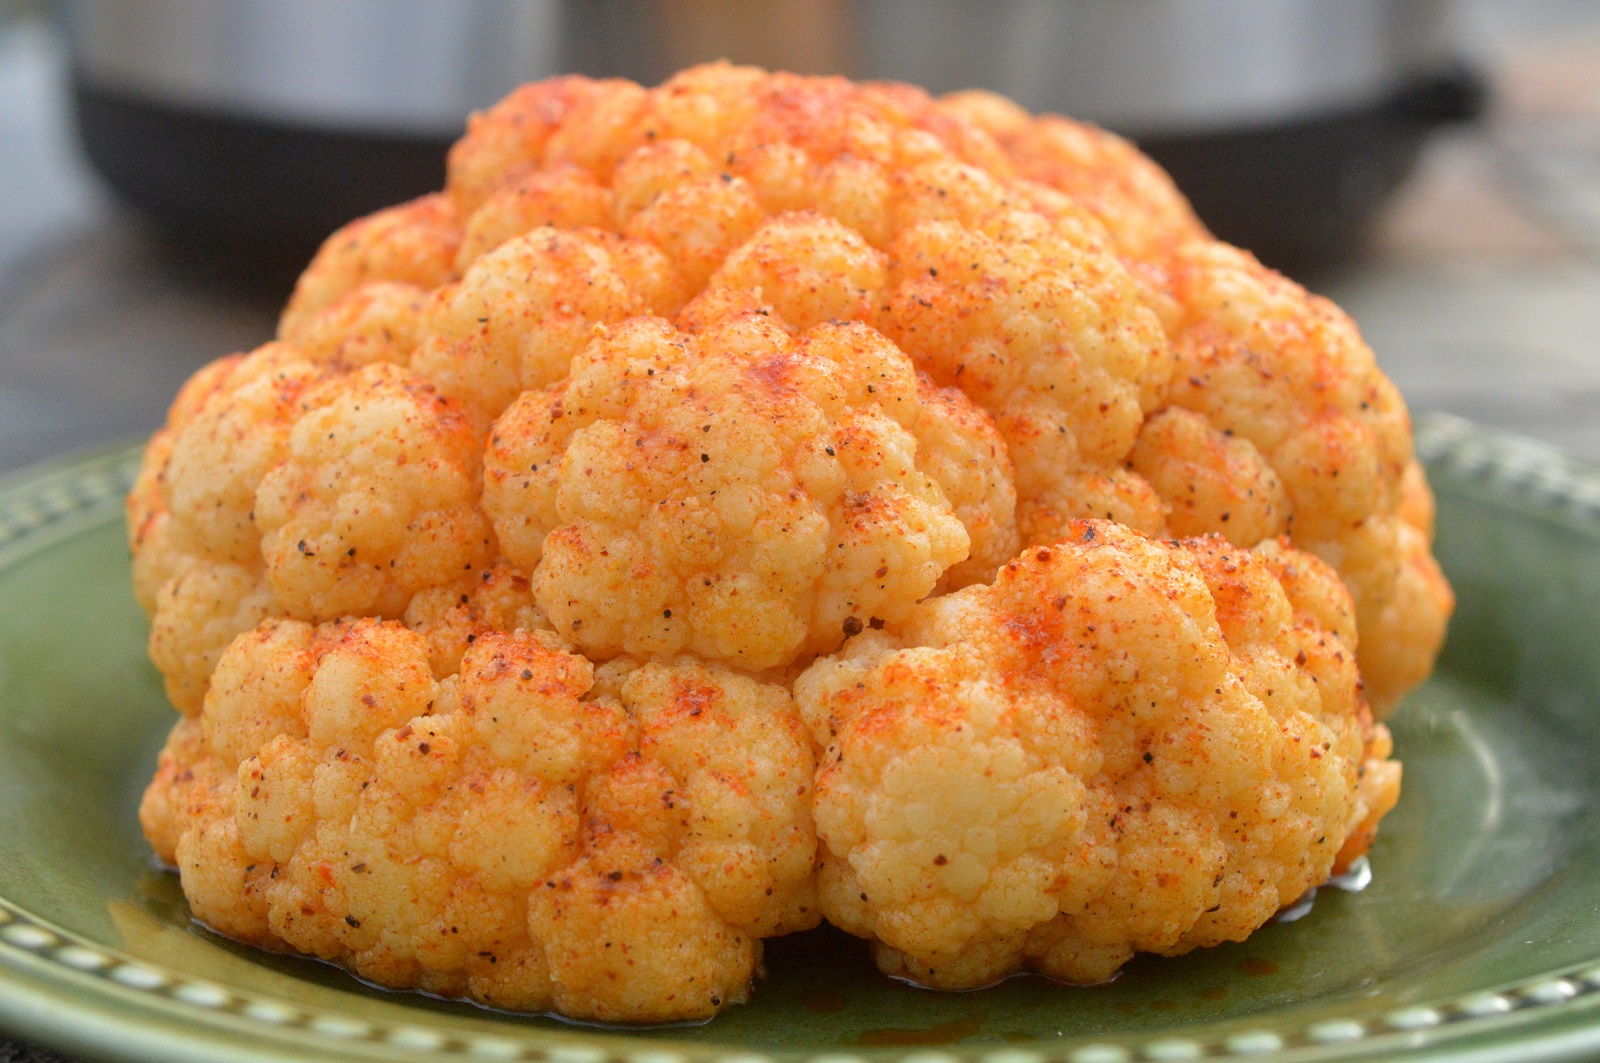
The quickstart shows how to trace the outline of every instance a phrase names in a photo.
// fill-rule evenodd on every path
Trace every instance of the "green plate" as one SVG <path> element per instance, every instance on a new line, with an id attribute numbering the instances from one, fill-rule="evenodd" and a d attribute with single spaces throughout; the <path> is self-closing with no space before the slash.
<path id="1" fill-rule="evenodd" d="M 764 1063 L 768 1060 L 1021 1063 L 1256 1058 L 1307 1060 L 1388 1057 L 1406 1049 L 1426 1058 L 1574 1058 L 1600 1049 L 1600 672 L 1600 474 L 1541 446 L 1446 419 L 1431 419 L 1418 432 L 1440 501 L 1438 553 L 1461 598 L 1449 645 L 1434 679 L 1410 698 L 1392 723 L 1406 774 L 1404 795 L 1371 854 L 1372 884 L 1359 894 L 1325 889 L 1305 916 L 1265 927 L 1248 942 L 1169 960 L 1141 958 L 1111 985 L 1081 990 L 1026 977 L 964 995 L 927 992 L 876 977 L 861 943 L 826 929 L 773 942 L 753 1001 L 701 1026 L 626 1030 L 585 1027 L 371 988 L 328 966 L 236 947 L 191 924 L 174 876 L 154 866 L 135 822 L 136 803 L 173 717 L 144 653 L 145 624 L 130 595 L 119 503 L 136 461 L 132 450 L 103 453 L 28 472 L 0 487 L 0 1024 L 32 1039 L 95 1056 L 150 1061 L 337 1059 L 541 1060 L 551 1063 Z"/>

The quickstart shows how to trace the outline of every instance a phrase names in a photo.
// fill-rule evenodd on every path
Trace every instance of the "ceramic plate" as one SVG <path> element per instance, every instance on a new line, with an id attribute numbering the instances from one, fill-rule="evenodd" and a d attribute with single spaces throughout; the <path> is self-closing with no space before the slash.
<path id="1" fill-rule="evenodd" d="M 328 966 L 238 948 L 191 924 L 174 876 L 153 866 L 134 813 L 172 714 L 144 654 L 145 623 L 130 595 L 120 505 L 137 453 L 107 452 L 28 472 L 0 487 L 0 1025 L 65 1050 L 128 1060 L 535 1060 L 553 1063 L 848 1063 L 858 1059 L 923 1063 L 1020 1063 L 1257 1058 L 1305 1060 L 1388 1057 L 1405 1048 L 1425 1057 L 1569 1058 L 1600 1050 L 1600 724 L 1600 474 L 1538 445 L 1437 418 L 1418 431 L 1440 500 L 1438 553 L 1462 603 L 1437 674 L 1392 720 L 1406 788 L 1371 855 L 1372 884 L 1360 893 L 1324 889 L 1301 919 L 1272 923 L 1247 942 L 1171 959 L 1141 958 L 1110 986 L 1072 990 L 1030 977 L 962 995 L 925 992 L 876 977 L 862 943 L 826 929 L 773 942 L 753 1001 L 701 1026 L 630 1030 L 585 1027 L 371 988 Z"/>

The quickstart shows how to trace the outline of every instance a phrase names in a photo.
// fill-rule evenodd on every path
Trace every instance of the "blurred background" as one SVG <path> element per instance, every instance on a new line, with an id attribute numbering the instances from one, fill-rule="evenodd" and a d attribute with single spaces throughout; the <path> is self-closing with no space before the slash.
<path id="1" fill-rule="evenodd" d="M 1031 108 L 1076 114 L 1131 136 L 1171 169 L 1210 226 L 1350 309 L 1416 411 L 1443 410 L 1533 435 L 1600 462 L 1600 4 L 1591 0 L 328 0 L 0 0 L 0 470 L 153 429 L 179 383 L 200 363 L 265 341 L 295 273 L 325 233 L 352 216 L 440 185 L 444 147 L 461 132 L 463 115 L 522 81 L 568 70 L 656 81 L 684 64 L 720 56 L 772 66 L 910 80 L 940 91 L 978 85 L 1003 91 Z"/>

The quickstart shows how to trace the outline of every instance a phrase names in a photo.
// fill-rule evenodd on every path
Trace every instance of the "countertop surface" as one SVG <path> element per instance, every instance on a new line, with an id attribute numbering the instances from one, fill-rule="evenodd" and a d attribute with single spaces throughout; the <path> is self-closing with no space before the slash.
<path id="1" fill-rule="evenodd" d="M 1305 280 L 1349 310 L 1415 412 L 1445 411 L 1545 440 L 1589 461 L 1600 462 L 1600 5 L 1569 2 L 1521 5 L 1463 4 L 1480 60 L 1492 74 L 1492 104 L 1483 122 L 1435 138 L 1414 174 L 1385 208 L 1360 261 L 1338 273 Z M 271 336 L 280 295 L 242 293 L 165 247 L 145 225 L 119 208 L 87 168 L 72 138 L 60 44 L 44 24 L 24 20 L 0 25 L 0 474 L 95 444 L 142 437 L 158 425 L 175 390 L 194 369 L 220 355 L 253 347 Z M 0 1038 L 0 1063 L 52 1060 L 56 1057 Z"/>

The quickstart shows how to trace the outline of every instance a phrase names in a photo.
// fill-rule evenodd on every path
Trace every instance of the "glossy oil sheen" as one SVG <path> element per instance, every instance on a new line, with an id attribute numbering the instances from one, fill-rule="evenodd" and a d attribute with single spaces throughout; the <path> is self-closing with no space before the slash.
<path id="1" fill-rule="evenodd" d="M 1450 1030 L 1410 1039 L 1439 1049 L 1500 1046 L 1514 1059 L 1516 1042 L 1541 1035 L 1600 1045 L 1588 996 L 1541 1010 L 1512 997 L 1513 1014 L 1490 1021 L 1451 1019 L 1473 995 L 1600 962 L 1600 776 L 1600 519 L 1555 494 L 1532 492 L 1496 468 L 1473 468 L 1444 454 L 1432 473 L 1440 501 L 1438 553 L 1461 601 L 1436 677 L 1411 696 L 1391 722 L 1405 771 L 1404 793 L 1372 852 L 1373 883 L 1360 894 L 1324 889 L 1303 919 L 1266 926 L 1248 941 L 1171 959 L 1140 957 L 1111 985 L 1074 989 L 1029 976 L 960 995 L 924 991 L 877 976 L 863 943 L 828 929 L 767 943 L 767 973 L 750 1001 L 701 1026 L 634 1031 L 602 1030 L 370 988 L 328 965 L 236 947 L 191 924 L 174 875 L 154 867 L 135 820 L 136 803 L 173 716 L 144 652 L 145 623 L 131 596 L 120 515 L 114 502 L 89 504 L 38 531 L 0 539 L 0 899 L 73 937 L 249 999 L 277 1000 L 313 1012 L 432 1032 L 444 1057 L 469 1058 L 475 1036 L 590 1048 L 622 1058 L 646 1048 L 715 1055 L 731 1050 L 802 1056 L 833 1052 L 899 1057 L 936 1048 L 962 1057 L 1019 1047 L 1064 1056 L 1083 1043 L 1146 1050 L 1149 1038 L 1188 1038 L 1213 1055 L 1230 1056 L 1229 1038 L 1269 1031 L 1289 1056 L 1376 1053 L 1406 1042 L 1388 1015 L 1431 1006 Z M 148 1005 L 52 975 L 0 951 L 0 1021 L 35 1034 L 132 1058 L 322 1049 L 385 1058 L 428 1058 L 428 1050 L 399 1051 L 380 1037 L 354 1046 L 306 1031 L 257 1031 L 228 1008 L 189 1013 L 168 994 Z M 122 1039 L 24 1010 L 24 996 L 116 1023 L 143 1023 L 142 1039 Z M 1306 1032 L 1332 1021 L 1359 1023 L 1360 1037 L 1326 1045 Z M 0 491 L 0 511 L 25 488 Z M 125 473 L 126 459 L 99 459 Z"/>

